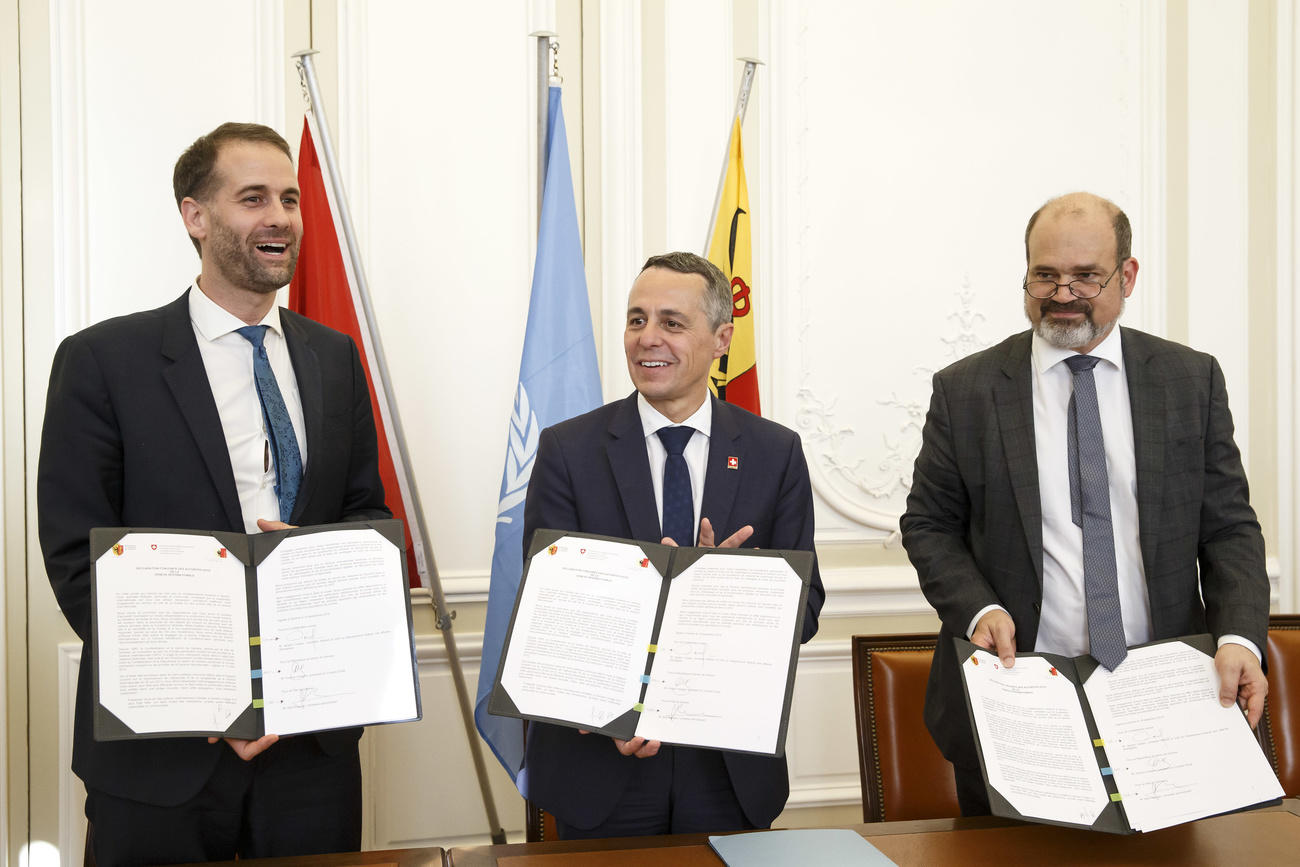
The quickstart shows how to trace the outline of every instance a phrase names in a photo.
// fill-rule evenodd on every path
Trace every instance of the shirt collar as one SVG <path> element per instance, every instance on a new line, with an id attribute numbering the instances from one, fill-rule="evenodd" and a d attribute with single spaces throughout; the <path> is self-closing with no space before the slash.
<path id="1" fill-rule="evenodd" d="M 1053 346 L 1035 332 L 1032 337 L 1031 353 L 1035 370 L 1040 375 L 1078 353 L 1071 349 L 1064 349 Z M 1122 345 L 1120 334 L 1120 326 L 1116 324 L 1102 342 L 1087 354 L 1101 359 L 1120 371 L 1124 371 Z"/>
<path id="2" fill-rule="evenodd" d="M 208 341 L 214 341 L 247 324 L 220 306 L 203 292 L 196 282 L 191 285 L 189 293 L 189 310 L 191 321 L 199 333 Z M 268 313 L 259 324 L 266 325 L 279 336 L 283 338 L 278 305 L 273 305 Z"/>
<path id="3" fill-rule="evenodd" d="M 648 438 L 663 428 L 677 425 L 653 407 L 644 396 L 638 392 L 637 397 L 638 409 L 644 434 Z M 707 395 L 699 409 L 679 425 L 691 427 L 708 437 L 711 431 L 712 407 L 712 395 Z"/>

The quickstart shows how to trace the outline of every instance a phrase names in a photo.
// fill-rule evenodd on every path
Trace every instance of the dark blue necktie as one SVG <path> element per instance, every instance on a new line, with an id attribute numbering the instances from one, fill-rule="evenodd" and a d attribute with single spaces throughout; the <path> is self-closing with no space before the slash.
<path id="1" fill-rule="evenodd" d="M 1072 515 L 1073 522 L 1082 529 L 1085 596 L 1091 655 L 1108 670 L 1112 670 L 1125 659 L 1127 652 L 1119 595 L 1104 441 L 1093 369 L 1100 359 L 1092 356 L 1076 355 L 1065 360 L 1073 373 L 1073 389 L 1069 404 L 1068 456 Z"/>
<path id="2" fill-rule="evenodd" d="M 253 345 L 254 377 L 271 448 L 274 454 L 276 473 L 275 489 L 279 503 L 281 521 L 288 522 L 293 510 L 302 475 L 302 462 L 297 440 L 287 408 L 271 367 L 264 345 L 266 325 L 240 327 L 237 332 Z"/>
<path id="3" fill-rule="evenodd" d="M 663 501 L 662 530 L 663 536 L 669 537 L 682 546 L 693 546 L 695 539 L 695 518 L 689 469 L 683 454 L 685 448 L 694 433 L 694 428 L 682 426 L 660 428 L 657 433 L 667 452 L 663 476 L 662 497 Z"/>

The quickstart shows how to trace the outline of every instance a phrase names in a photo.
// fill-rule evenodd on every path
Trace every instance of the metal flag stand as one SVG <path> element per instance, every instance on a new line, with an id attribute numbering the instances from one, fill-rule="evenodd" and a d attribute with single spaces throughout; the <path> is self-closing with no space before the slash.
<path id="1" fill-rule="evenodd" d="M 756 67 L 763 62 L 754 58 L 743 57 L 738 59 L 745 63 L 739 88 L 733 120 L 739 119 L 743 126 L 749 99 L 756 72 Z M 731 124 L 728 124 L 727 144 L 724 148 L 724 157 L 712 209 L 710 213 L 705 242 L 703 246 L 703 255 L 707 258 L 712 241 L 717 215 L 720 205 L 730 159 L 730 146 Z"/>
<path id="2" fill-rule="evenodd" d="M 441 631 L 493 843 L 504 844 L 506 839 L 498 817 L 474 720 L 472 708 L 452 628 L 453 612 L 448 612 L 413 474 L 396 401 L 387 384 L 391 382 L 372 306 L 367 282 L 340 174 L 334 154 L 331 137 L 312 59 L 317 50 L 306 50 L 293 53 L 319 132 L 319 146 L 335 196 L 336 216 L 341 227 L 362 307 L 363 321 L 380 377 L 384 384 L 383 392 L 410 500 L 410 510 L 416 523 L 416 559 L 429 589 L 437 627 Z"/>
<path id="3" fill-rule="evenodd" d="M 556 33 L 549 31 L 536 31 L 529 35 L 538 40 L 537 47 L 537 140 L 538 162 L 537 197 L 537 215 L 539 224 L 544 193 L 548 159 L 546 144 L 549 131 L 549 89 L 552 84 L 560 84 L 562 79 L 558 71 L 558 57 L 559 45 Z"/>

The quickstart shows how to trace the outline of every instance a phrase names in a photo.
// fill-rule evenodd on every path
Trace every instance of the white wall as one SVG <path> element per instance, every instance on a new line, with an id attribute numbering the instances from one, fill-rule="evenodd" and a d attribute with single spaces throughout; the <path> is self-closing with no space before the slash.
<path id="1" fill-rule="evenodd" d="M 187 142 L 227 118 L 262 120 L 298 143 L 303 111 L 290 51 L 316 46 L 330 117 L 439 566 L 454 607 L 471 687 L 475 678 L 501 462 L 528 300 L 536 202 L 534 29 L 559 30 L 566 111 L 606 398 L 628 393 L 619 325 L 628 286 L 647 253 L 703 247 L 743 54 L 762 59 L 744 133 L 754 223 L 760 376 L 766 413 L 801 433 L 815 480 L 822 571 L 830 593 L 820 635 L 804 649 L 789 743 L 793 794 L 782 825 L 853 819 L 859 799 L 846 637 L 854 632 L 933 628 L 933 620 L 894 538 L 934 369 L 1022 328 L 1022 232 L 1027 215 L 1049 196 L 1083 187 L 1111 197 L 1130 212 L 1142 272 L 1125 321 L 1217 352 L 1224 361 L 1243 443 L 1283 466 L 1250 465 L 1274 553 L 1289 573 L 1291 547 L 1275 543 L 1276 527 L 1295 527 L 1293 358 L 1295 235 L 1294 3 L 1183 2 L 808 0 L 461 2 L 330 0 L 234 0 L 225 4 L 4 0 L 21 13 L 22 117 L 0 110 L 0 217 L 5 337 L 21 335 L 22 367 L 4 350 L 5 548 L 29 551 L 25 567 L 6 560 L 9 681 L 31 684 L 32 704 L 8 703 L 8 854 L 15 858 L 30 806 L 32 837 L 59 845 L 68 864 L 79 855 L 79 790 L 67 770 L 68 712 L 77 651 L 48 591 L 35 542 L 32 491 L 15 467 L 33 477 L 46 377 L 57 339 L 95 320 L 167 302 L 193 278 L 198 266 L 170 199 L 170 167 Z M 440 641 L 423 615 L 417 629 L 426 720 L 372 731 L 364 741 L 367 846 L 474 843 L 487 836 Z M 497 804 L 508 829 L 522 827 L 521 806 L 501 771 L 493 770 Z M 1268 281 L 1247 283 L 1241 263 L 1264 239 L 1277 264 Z M 1277 143 L 1277 162 L 1261 165 L 1251 148 L 1263 136 Z M 1261 34 L 1273 40 L 1274 66 L 1254 58 Z M 1245 189 L 1260 178 L 1278 188 L 1275 203 Z M 15 143 L 22 142 L 22 196 L 12 181 Z M 1281 606 L 1294 605 L 1290 575 L 1283 575 Z M 1268 106 L 1241 109 L 1267 85 Z M 17 88 L 5 64 L 0 96 Z"/>

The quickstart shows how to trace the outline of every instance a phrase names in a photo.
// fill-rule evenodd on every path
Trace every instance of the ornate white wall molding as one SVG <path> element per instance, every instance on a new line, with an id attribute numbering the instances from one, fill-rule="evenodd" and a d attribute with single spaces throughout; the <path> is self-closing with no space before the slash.
<path id="1" fill-rule="evenodd" d="M 1300 588 L 1297 581 L 1297 541 L 1300 537 L 1300 463 L 1295 459 L 1300 446 L 1300 408 L 1294 391 L 1300 380 L 1300 307 L 1294 300 L 1300 277 L 1300 199 L 1295 192 L 1300 162 L 1300 117 L 1294 102 L 1300 95 L 1300 68 L 1294 56 L 1300 44 L 1300 17 L 1296 13 L 1296 0 L 1278 0 L 1276 7 L 1276 91 L 1275 108 L 1277 116 L 1276 285 L 1277 358 L 1275 363 L 1277 412 L 1278 538 L 1272 540 L 1280 561 L 1279 607 L 1283 612 L 1300 610 Z"/>
<path id="2" fill-rule="evenodd" d="M 851 648 L 848 638 L 824 641 L 815 640 L 802 647 L 786 746 L 790 778 L 790 796 L 785 809 L 790 810 L 861 804 L 861 787 L 858 760 L 855 714 L 852 697 L 852 671 Z"/>
<path id="3" fill-rule="evenodd" d="M 1020 278 L 1018 235 L 1026 215 L 1046 196 L 1090 184 L 1137 209 L 1142 258 L 1153 270 L 1135 304 L 1134 318 L 1163 323 L 1165 144 L 1165 1 L 1106 7 L 1044 7 L 1035 21 L 1007 18 L 998 40 L 1015 39 L 1015 30 L 1078 25 L 1124 35 L 1108 49 L 1109 74 L 1092 83 L 1077 74 L 1063 74 L 1062 83 L 1110 109 L 1114 122 L 1138 127 L 1134 143 L 1121 138 L 1099 156 L 1077 146 L 1059 162 L 1041 157 L 1025 166 L 1005 154 L 1026 152 L 1025 106 L 1044 99 L 1046 84 L 1025 78 L 1017 85 L 1005 64 L 980 64 L 972 81 L 954 80 L 956 67 L 916 65 L 880 34 L 914 25 L 915 10 L 903 6 L 881 12 L 864 33 L 866 55 L 839 56 L 848 41 L 835 28 L 860 26 L 857 12 L 838 15 L 814 4 L 764 4 L 760 34 L 772 66 L 763 91 L 762 180 L 767 211 L 758 231 L 775 323 L 768 355 L 779 363 L 768 392 L 774 417 L 801 432 L 819 505 L 819 540 L 892 543 L 911 479 L 933 371 L 1024 326 L 1013 290 Z M 956 7 L 938 35 L 940 45 L 957 51 L 968 10 Z M 985 172 L 1007 173 L 1005 196 L 994 196 L 976 164 L 983 159 Z M 895 83 L 881 77 L 883 68 L 909 80 L 906 98 Z M 855 97 L 837 103 L 828 96 L 831 81 Z M 970 107 L 970 93 L 988 94 L 978 110 Z M 928 140 L 916 130 L 928 122 L 936 126 Z M 964 138 L 968 123 L 978 123 L 978 137 Z M 845 324 L 862 323 L 857 336 Z"/>
<path id="4" fill-rule="evenodd" d="M 62 864 L 68 867 L 82 864 L 86 831 L 86 821 L 84 813 L 85 787 L 71 769 L 76 690 L 82 647 L 81 642 L 66 642 L 58 645 L 58 759 L 59 763 L 58 790 L 59 831 L 58 844 Z"/>
<path id="5" fill-rule="evenodd" d="M 54 333 L 56 342 L 90 324 L 87 228 L 87 160 L 85 0 L 49 0 L 50 32 L 51 135 L 53 144 L 51 209 L 54 249 L 53 265 Z"/>
<path id="6" fill-rule="evenodd" d="M 915 573 L 910 566 L 886 566 L 823 569 L 821 574 L 829 597 L 821 617 L 847 618 L 885 614 L 928 613 L 931 609 L 919 592 Z M 486 602 L 490 583 L 490 574 L 484 571 L 465 570 L 440 573 L 446 598 L 450 607 Z M 412 606 L 418 609 L 429 605 L 429 591 L 424 588 L 413 588 L 411 592 Z M 832 543 L 818 543 L 823 547 Z"/>
<path id="7" fill-rule="evenodd" d="M 345 188 L 344 192 L 364 262 L 369 260 L 367 239 L 369 235 L 372 181 L 369 170 L 371 165 L 370 151 L 371 107 L 368 97 L 370 82 L 369 45 L 369 4 L 355 0 L 339 0 L 337 10 L 338 55 L 337 59 L 337 82 L 338 116 L 328 118 L 335 136 L 335 151 Z"/>
<path id="8" fill-rule="evenodd" d="M 1167 96 L 1167 46 L 1168 0 L 1146 0 L 1135 5 L 1140 48 L 1139 71 L 1139 101 L 1142 124 L 1140 132 L 1140 193 L 1136 203 L 1141 210 L 1134 221 L 1142 268 L 1142 285 L 1133 302 L 1142 329 L 1162 335 L 1167 333 L 1168 261 L 1167 232 L 1167 198 L 1168 172 L 1167 145 L 1168 109 Z"/>
<path id="9" fill-rule="evenodd" d="M 291 60 L 284 55 L 285 27 L 283 3 L 254 2 L 250 7 L 251 31 L 255 44 L 252 103 L 259 122 L 276 129 L 284 129 L 287 139 L 293 140 L 295 130 L 287 127 L 284 79 L 295 74 Z"/>
<path id="10" fill-rule="evenodd" d="M 606 312 L 597 325 L 603 335 L 601 365 L 603 393 L 606 401 L 626 396 L 631 389 L 623 350 L 621 321 L 630 285 L 645 257 L 642 214 L 644 209 L 643 178 L 641 6 L 639 2 L 602 3 L 599 12 L 599 83 L 600 185 L 603 245 L 600 253 L 602 309 Z"/>

